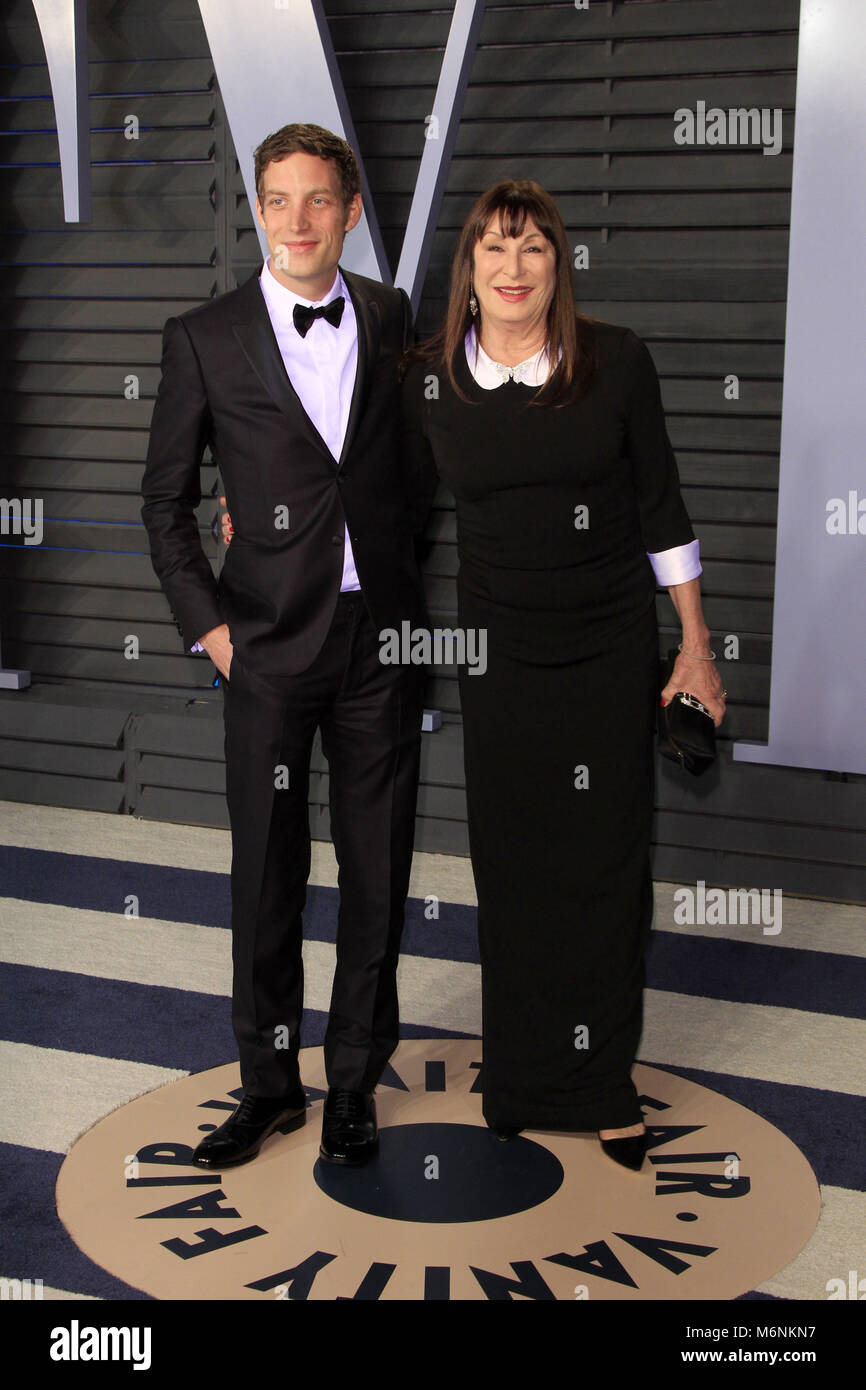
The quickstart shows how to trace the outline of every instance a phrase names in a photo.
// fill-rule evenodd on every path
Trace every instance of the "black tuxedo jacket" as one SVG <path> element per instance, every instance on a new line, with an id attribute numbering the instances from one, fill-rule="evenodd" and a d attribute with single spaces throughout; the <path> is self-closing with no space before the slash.
<path id="1" fill-rule="evenodd" d="M 310 666 L 325 640 L 340 589 L 346 523 L 362 592 L 377 630 L 409 622 L 429 625 L 413 537 L 423 527 L 432 500 L 431 479 L 415 475 L 402 436 L 397 363 L 411 336 L 411 309 L 406 293 L 342 269 L 357 317 L 359 363 L 341 460 L 335 460 L 303 408 L 286 372 L 256 273 L 239 288 L 167 321 L 163 341 L 162 377 L 154 409 L 142 493 L 142 518 L 149 535 L 153 563 L 187 647 L 225 621 L 242 663 L 262 675 L 296 674 Z M 208 443 L 222 479 L 235 532 L 218 581 L 201 546 L 194 510 L 201 500 L 200 463 Z"/>

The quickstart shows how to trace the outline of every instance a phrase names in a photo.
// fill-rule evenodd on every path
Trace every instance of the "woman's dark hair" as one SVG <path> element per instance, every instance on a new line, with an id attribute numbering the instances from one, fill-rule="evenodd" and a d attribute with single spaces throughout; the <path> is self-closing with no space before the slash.
<path id="1" fill-rule="evenodd" d="M 529 217 L 556 252 L 555 290 L 548 310 L 547 346 L 553 370 L 532 398 L 530 404 L 564 404 L 580 395 L 590 380 L 595 364 L 589 317 L 578 312 L 575 302 L 570 250 L 566 230 L 552 197 L 537 182 L 528 179 L 504 180 L 492 186 L 477 199 L 461 231 L 453 259 L 447 312 L 442 326 L 431 338 L 407 351 L 400 365 L 403 374 L 412 361 L 427 361 L 444 367 L 451 385 L 460 399 L 467 400 L 455 379 L 454 366 L 470 324 L 480 325 L 480 314 L 473 319 L 469 306 L 474 250 L 493 218 L 498 215 L 503 236 L 520 237 Z"/>
<path id="2" fill-rule="evenodd" d="M 263 174 L 269 164 L 282 159 L 293 153 L 301 151 L 335 163 L 339 179 L 343 203 L 346 207 L 361 187 L 358 164 L 351 146 L 342 138 L 318 125 L 295 123 L 285 126 L 265 139 L 254 152 L 254 170 L 256 190 L 261 202 L 263 193 Z"/>

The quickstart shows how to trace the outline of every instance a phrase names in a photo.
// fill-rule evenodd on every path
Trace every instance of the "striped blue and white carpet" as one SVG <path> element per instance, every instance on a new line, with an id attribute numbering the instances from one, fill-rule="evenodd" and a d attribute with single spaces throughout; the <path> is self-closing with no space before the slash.
<path id="1" fill-rule="evenodd" d="M 104 1272 L 73 1245 L 55 1213 L 54 1186 L 64 1155 L 78 1136 L 109 1111 L 170 1080 L 235 1059 L 230 1023 L 229 842 L 228 832 L 23 804 L 0 803 L 0 957 L 3 979 L 0 1048 L 0 1160 L 2 1164 L 0 1278 L 42 1279 L 45 1297 L 123 1299 L 147 1297 Z M 766 935 L 760 926 L 678 926 L 674 919 L 676 885 L 658 884 L 641 1060 L 668 1068 L 730 1097 L 768 1119 L 798 1144 L 818 1176 L 824 1201 L 816 1234 L 795 1261 L 752 1293 L 775 1298 L 825 1300 L 828 1281 L 862 1269 L 866 1212 L 866 988 L 866 909 L 785 897 L 781 932 Z M 399 977 L 403 1037 L 480 1035 L 480 988 L 471 868 L 464 859 L 418 854 L 415 861 Z M 306 1010 L 302 1046 L 321 1045 L 333 971 L 337 873 L 330 845 L 316 844 L 306 918 Z M 438 898 L 438 919 L 425 917 L 425 899 Z"/>

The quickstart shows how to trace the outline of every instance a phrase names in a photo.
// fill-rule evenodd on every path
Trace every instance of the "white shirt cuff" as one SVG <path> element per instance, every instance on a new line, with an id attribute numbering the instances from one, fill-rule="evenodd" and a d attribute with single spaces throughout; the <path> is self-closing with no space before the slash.
<path id="1" fill-rule="evenodd" d="M 191 653 L 203 652 L 204 650 L 200 642 L 196 642 L 190 649 Z"/>
<path id="2" fill-rule="evenodd" d="M 700 560 L 700 541 L 696 539 L 690 543 L 654 553 L 648 553 L 648 557 L 653 568 L 658 586 L 667 587 L 684 583 L 699 576 L 703 572 Z"/>

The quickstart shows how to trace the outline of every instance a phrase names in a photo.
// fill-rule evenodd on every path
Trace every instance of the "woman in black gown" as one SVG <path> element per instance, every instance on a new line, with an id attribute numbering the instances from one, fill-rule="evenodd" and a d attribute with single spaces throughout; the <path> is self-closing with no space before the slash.
<path id="1" fill-rule="evenodd" d="M 653 362 L 644 343 L 628 329 L 588 319 L 576 312 L 568 238 L 553 201 L 538 184 L 526 180 L 498 183 L 477 201 L 460 236 L 453 266 L 448 312 L 440 333 L 410 354 L 403 385 L 408 454 L 418 475 L 434 467 L 456 499 L 459 626 L 486 632 L 486 670 L 459 669 L 471 859 L 477 890 L 483 1012 L 483 1113 L 502 1139 L 528 1128 L 598 1132 L 606 1152 L 629 1168 L 642 1166 L 646 1136 L 631 1071 L 641 1035 L 644 968 L 653 904 L 649 857 L 654 775 L 653 738 L 660 683 L 655 598 L 657 582 L 668 586 L 683 627 L 681 654 L 662 698 L 688 689 L 722 722 L 725 701 L 700 603 L 698 546 L 682 501 Z"/>

